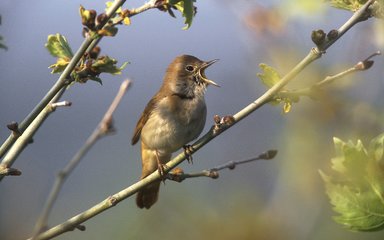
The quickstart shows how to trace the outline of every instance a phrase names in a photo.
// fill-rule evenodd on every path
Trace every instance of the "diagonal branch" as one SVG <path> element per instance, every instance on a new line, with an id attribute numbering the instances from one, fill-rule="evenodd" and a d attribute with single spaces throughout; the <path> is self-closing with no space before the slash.
<path id="1" fill-rule="evenodd" d="M 100 138 L 112 132 L 114 133 L 112 116 L 117 107 L 121 101 L 122 98 L 128 89 L 130 85 L 130 80 L 125 80 L 121 85 L 119 90 L 115 98 L 107 111 L 101 121 L 82 147 L 74 156 L 63 170 L 60 171 L 52 188 L 46 203 L 38 220 L 35 227 L 34 232 L 32 239 L 35 239 L 38 234 L 44 229 L 46 228 L 47 224 L 48 217 L 51 211 L 61 189 L 61 188 L 65 181 L 72 172 L 74 168 L 78 165 L 81 160 Z"/>
<path id="2" fill-rule="evenodd" d="M 309 64 L 322 56 L 326 49 L 330 47 L 336 40 L 324 46 L 321 50 L 317 47 L 311 49 L 307 56 L 301 61 L 275 85 L 253 102 L 241 110 L 233 116 L 228 116 L 223 118 L 223 124 L 211 126 L 211 128 L 206 134 L 192 144 L 189 152 L 192 154 L 204 146 L 213 139 L 268 102 L 287 84 L 303 70 Z M 85 211 L 46 231 L 37 236 L 37 239 L 49 239 L 71 230 L 77 227 L 82 223 L 114 206 L 120 202 L 136 193 L 138 190 L 153 182 L 158 181 L 162 178 L 157 170 L 145 178 L 118 192 Z M 338 30 L 342 35 L 358 22 L 362 21 L 363 16 L 367 16 L 368 7 L 375 1 L 369 0 L 359 11 L 355 12 L 351 18 Z M 167 163 L 165 168 L 167 173 L 185 160 L 187 156 L 182 152 Z M 228 122 L 224 120 L 228 118 Z"/>

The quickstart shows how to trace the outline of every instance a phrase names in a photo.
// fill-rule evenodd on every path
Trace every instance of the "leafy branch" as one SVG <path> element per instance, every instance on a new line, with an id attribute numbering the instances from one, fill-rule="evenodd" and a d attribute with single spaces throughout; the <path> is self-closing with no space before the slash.
<path id="1" fill-rule="evenodd" d="M 80 6 L 80 13 L 84 27 L 85 39 L 77 51 L 73 54 L 65 37 L 58 34 L 49 36 L 48 39 L 47 47 L 51 54 L 57 58 L 57 62 L 51 66 L 53 73 L 62 73 L 57 81 L 42 99 L 17 127 L 18 134 L 11 133 L 0 147 L 0 158 L 3 158 L 0 164 L 0 182 L 6 175 L 18 175 L 10 168 L 18 156 L 26 146 L 36 131 L 48 116 L 49 111 L 44 111 L 55 98 L 57 102 L 70 84 L 76 81 L 82 83 L 87 81 L 88 79 L 97 81 L 101 83 L 101 79 L 97 76 L 102 72 L 117 74 L 125 67 L 126 62 L 120 67 L 116 67 L 116 60 L 107 56 L 98 57 L 98 50 L 96 46 L 104 36 L 114 36 L 117 32 L 116 24 L 130 24 L 129 18 L 136 15 L 151 9 L 161 9 L 175 7 L 176 4 L 183 4 L 184 8 L 179 8 L 186 18 L 186 23 L 190 26 L 192 18 L 189 14 L 191 3 L 193 8 L 193 0 L 185 0 L 174 2 L 170 2 L 167 0 L 151 0 L 140 7 L 133 9 L 128 9 L 122 10 L 122 6 L 126 0 L 117 0 L 109 4 L 105 12 L 97 16 L 95 10 L 86 10 Z M 40 121 L 34 121 L 39 116 Z M 22 173 L 18 169 L 17 173 Z"/>
<path id="2" fill-rule="evenodd" d="M 374 62 L 372 58 L 376 56 L 381 55 L 381 51 L 377 51 L 365 59 L 355 64 L 354 66 L 347 69 L 334 75 L 327 76 L 322 80 L 312 85 L 312 86 L 300 89 L 294 89 L 292 90 L 284 89 L 274 96 L 270 103 L 274 105 L 278 104 L 283 103 L 283 112 L 288 113 L 291 109 L 293 103 L 299 102 L 300 98 L 304 96 L 314 100 L 318 99 L 319 96 L 324 89 L 326 87 L 338 80 L 342 79 L 346 76 L 359 71 L 364 71 L 369 69 L 373 66 Z M 277 80 L 279 82 L 279 76 L 276 70 L 269 66 L 261 65 L 261 67 L 265 72 L 262 74 L 258 74 L 262 81 L 266 86 L 273 86 Z"/>
<path id="3" fill-rule="evenodd" d="M 217 115 L 213 118 L 215 123 L 207 133 L 199 139 L 193 143 L 189 150 L 189 154 L 193 154 L 213 139 L 240 121 L 265 104 L 270 102 L 283 88 L 287 84 L 291 81 L 306 67 L 311 63 L 322 56 L 329 47 L 353 26 L 357 23 L 367 19 L 370 15 L 368 8 L 375 1 L 368 1 L 362 8 L 355 12 L 347 22 L 337 30 L 337 34 L 330 38 L 326 38 L 322 41 L 318 42 L 317 46 L 311 49 L 307 56 L 301 61 L 289 72 L 261 96 L 233 116 L 218 117 Z M 48 239 L 59 235 L 67 231 L 74 229 L 87 220 L 112 207 L 120 202 L 136 193 L 140 189 L 155 181 L 158 181 L 162 178 L 157 170 L 147 177 L 116 193 L 90 208 L 66 221 L 43 232 L 38 235 L 36 239 Z M 165 168 L 167 173 L 177 166 L 187 158 L 184 151 L 167 163 Z"/>

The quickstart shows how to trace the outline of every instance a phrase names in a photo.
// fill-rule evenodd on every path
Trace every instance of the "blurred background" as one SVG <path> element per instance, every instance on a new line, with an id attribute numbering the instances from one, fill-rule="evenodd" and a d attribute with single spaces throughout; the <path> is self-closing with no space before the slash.
<path id="1" fill-rule="evenodd" d="M 213 124 L 213 114 L 226 115 L 235 113 L 265 92 L 265 88 L 257 77 L 259 63 L 265 63 L 274 67 L 283 75 L 305 56 L 313 45 L 310 36 L 312 30 L 321 28 L 326 32 L 343 24 L 350 16 L 350 12 L 334 9 L 321 1 L 292 0 L 288 1 L 212 0 L 196 2 L 198 12 L 189 31 L 182 30 L 184 20 L 178 12 L 176 20 L 155 9 L 133 17 L 131 26 L 121 26 L 116 37 L 103 39 L 100 44 L 102 53 L 131 64 L 119 76 L 101 75 L 103 86 L 91 81 L 85 84 L 74 84 L 61 99 L 73 102 L 70 108 L 60 108 L 51 115 L 34 137 L 34 143 L 26 148 L 13 166 L 22 171 L 22 176 L 5 178 L 0 184 L 0 239 L 24 239 L 29 237 L 58 171 L 65 166 L 95 128 L 114 97 L 123 79 L 130 78 L 134 83 L 114 115 L 117 133 L 100 140 L 75 170 L 63 187 L 49 220 L 50 227 L 56 225 L 137 181 L 141 171 L 140 147 L 129 144 L 136 123 L 147 102 L 158 89 L 167 66 L 176 55 L 191 54 L 203 60 L 221 59 L 205 73 L 223 87 L 208 89 L 206 96 L 208 111 L 206 130 Z M 266 105 L 214 140 L 194 155 L 194 165 L 184 163 L 180 166 L 187 172 L 201 171 L 230 161 L 251 158 L 269 149 L 276 149 L 280 152 L 272 161 L 259 161 L 236 167 L 233 171 L 223 170 L 217 180 L 205 178 L 192 179 L 179 183 L 167 181 L 161 188 L 159 202 L 149 210 L 137 209 L 133 197 L 83 224 L 88 228 L 85 232 L 75 231 L 61 235 L 56 239 L 296 239 L 383 239 L 384 232 L 366 233 L 350 232 L 333 221 L 334 213 L 326 195 L 318 170 L 330 171 L 330 159 L 334 155 L 332 137 L 336 136 L 344 140 L 362 139 L 366 143 L 373 137 L 383 132 L 383 57 L 376 57 L 374 66 L 368 71 L 357 73 L 334 83 L 318 102 L 303 98 L 288 114 L 283 114 L 280 106 Z M 83 41 L 78 10 L 80 4 L 99 13 L 105 9 L 104 1 L 78 0 L 35 1 L 31 2 L 2 0 L 0 4 L 1 23 L 0 31 L 9 50 L 0 50 L 0 138 L 2 142 L 10 135 L 5 125 L 13 121 L 20 122 L 40 100 L 58 78 L 47 67 L 55 61 L 44 47 L 48 34 L 62 33 L 67 38 L 74 52 Z M 378 50 L 383 50 L 383 24 L 375 19 L 357 25 L 328 50 L 326 54 L 303 72 L 288 88 L 307 87 L 329 75 L 345 70 Z M 125 8 L 140 7 L 144 1 L 133 0 L 127 2 Z"/>

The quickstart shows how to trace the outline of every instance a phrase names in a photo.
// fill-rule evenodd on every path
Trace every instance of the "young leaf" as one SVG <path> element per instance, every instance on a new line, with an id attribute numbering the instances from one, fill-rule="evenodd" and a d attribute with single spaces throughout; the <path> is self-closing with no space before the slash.
<path id="1" fill-rule="evenodd" d="M 383 160 L 384 146 L 384 134 L 381 134 L 372 140 L 369 147 L 369 152 L 371 155 L 370 157 L 383 164 Z"/>
<path id="2" fill-rule="evenodd" d="M 291 101 L 289 99 L 285 99 L 284 101 L 283 110 L 284 113 L 289 113 L 291 109 L 292 105 Z"/>
<path id="3" fill-rule="evenodd" d="M 49 35 L 48 38 L 47 42 L 45 46 L 52 56 L 59 58 L 70 59 L 74 56 L 71 49 L 65 37 L 58 33 L 55 35 Z"/>
<path id="4" fill-rule="evenodd" d="M 258 73 L 257 75 L 261 80 L 263 84 L 270 88 L 278 82 L 279 82 L 281 78 L 279 74 L 275 69 L 270 66 L 266 65 L 268 64 L 261 63 L 259 66 L 263 72 L 264 73 Z"/>
<path id="5" fill-rule="evenodd" d="M 334 172 L 329 176 L 320 171 L 320 174 L 325 184 L 326 192 L 330 199 L 335 211 L 340 214 L 333 219 L 351 230 L 360 231 L 375 231 L 384 229 L 384 169 L 381 162 L 382 156 L 384 135 L 380 135 L 371 141 L 368 151 L 359 140 L 355 145 L 351 142 L 344 142 L 334 137 L 334 143 L 336 151 L 336 157 L 332 159 L 332 167 Z"/>
<path id="6" fill-rule="evenodd" d="M 93 63 L 91 67 L 94 72 L 99 73 L 104 73 L 102 72 L 113 74 L 121 74 L 121 70 L 123 70 L 126 66 L 129 63 L 125 61 L 121 67 L 117 67 L 116 64 L 117 64 L 117 60 L 114 59 L 107 56 L 103 56 L 101 57 L 100 57 Z"/>
<path id="7" fill-rule="evenodd" d="M 362 7 L 367 1 L 368 0 L 327 0 L 333 7 L 350 11 L 354 12 L 355 11 Z M 376 17 L 377 18 L 384 19 L 384 0 L 376 0 L 371 6 L 371 10 L 372 16 Z"/>
<path id="8" fill-rule="evenodd" d="M 176 7 L 177 10 L 181 12 L 183 17 L 185 18 L 185 22 L 186 26 L 182 28 L 185 30 L 189 28 L 191 26 L 193 18 L 195 14 L 195 8 L 193 2 L 194 4 L 195 0 L 168 0 L 168 3 L 172 6 Z"/>
<path id="9" fill-rule="evenodd" d="M 57 73 L 63 72 L 67 65 L 68 65 L 69 62 L 70 61 L 63 58 L 59 58 L 56 63 L 49 66 L 49 68 L 52 68 L 51 74 L 52 72 L 52 74 Z"/>
<path id="10" fill-rule="evenodd" d="M 49 35 L 48 38 L 47 42 L 45 46 L 52 56 L 57 57 L 57 59 L 56 63 L 49 66 L 49 68 L 53 69 L 51 73 L 59 73 L 63 71 L 68 64 L 73 55 L 72 51 L 65 37 L 57 33 L 57 34 L 53 35 Z"/>

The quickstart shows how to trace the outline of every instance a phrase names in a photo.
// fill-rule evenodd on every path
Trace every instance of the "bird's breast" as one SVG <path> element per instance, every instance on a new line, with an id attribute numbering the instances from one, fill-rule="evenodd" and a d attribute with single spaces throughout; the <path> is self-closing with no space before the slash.
<path id="1" fill-rule="evenodd" d="M 204 98 L 183 99 L 176 97 L 165 97 L 159 101 L 143 128 L 141 134 L 142 141 L 150 148 L 166 152 L 173 152 L 177 150 L 199 136 L 204 127 L 206 119 L 206 107 Z"/>

